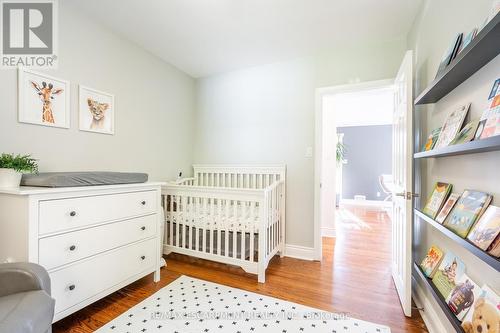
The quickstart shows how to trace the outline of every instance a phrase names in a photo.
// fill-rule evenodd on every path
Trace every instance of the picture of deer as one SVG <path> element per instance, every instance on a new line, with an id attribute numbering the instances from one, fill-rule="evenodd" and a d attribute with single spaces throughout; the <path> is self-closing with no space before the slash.
<path id="1" fill-rule="evenodd" d="M 91 98 L 87 98 L 87 102 L 89 109 L 90 112 L 92 116 L 92 122 L 90 126 L 90 129 L 95 130 L 100 130 L 104 129 L 105 118 L 105 114 L 109 107 L 109 103 L 101 103 Z"/>
<path id="2" fill-rule="evenodd" d="M 42 107 L 42 123 L 49 123 L 54 124 L 55 122 L 54 116 L 52 110 L 52 101 L 55 97 L 63 92 L 63 89 L 55 89 L 52 83 L 47 84 L 44 80 L 41 85 L 41 86 L 34 81 L 30 81 L 31 86 L 34 88 L 43 104 Z"/>

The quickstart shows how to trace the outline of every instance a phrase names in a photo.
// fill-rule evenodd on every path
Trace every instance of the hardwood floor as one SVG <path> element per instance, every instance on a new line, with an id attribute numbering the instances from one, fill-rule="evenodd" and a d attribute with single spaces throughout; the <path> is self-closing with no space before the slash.
<path id="1" fill-rule="evenodd" d="M 54 324 L 53 332 L 91 332 L 130 308 L 183 274 L 194 277 L 275 297 L 328 311 L 347 314 L 353 317 L 390 326 L 393 333 L 402 332 L 428 332 L 417 310 L 409 320 L 403 315 L 390 272 L 390 220 L 386 212 L 360 208 L 346 208 L 338 211 L 337 239 L 323 238 L 323 262 L 312 262 L 288 258 L 273 258 L 267 272 L 266 284 L 258 284 L 256 276 L 245 273 L 239 268 L 176 254 L 167 256 L 168 268 L 162 269 L 161 282 L 154 283 L 151 275 L 144 278 Z"/>

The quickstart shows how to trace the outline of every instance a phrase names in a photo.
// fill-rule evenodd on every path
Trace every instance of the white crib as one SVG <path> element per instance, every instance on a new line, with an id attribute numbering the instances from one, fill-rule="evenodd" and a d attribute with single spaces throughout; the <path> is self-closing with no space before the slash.
<path id="1" fill-rule="evenodd" d="M 263 165 L 253 166 L 231 165 L 194 165 L 194 178 L 187 178 L 163 186 L 163 195 L 166 223 L 164 248 L 166 254 L 173 252 L 239 266 L 249 273 L 258 274 L 258 282 L 265 283 L 265 271 L 271 258 L 277 254 L 283 257 L 285 245 L 285 189 L 286 167 L 282 165 Z"/>

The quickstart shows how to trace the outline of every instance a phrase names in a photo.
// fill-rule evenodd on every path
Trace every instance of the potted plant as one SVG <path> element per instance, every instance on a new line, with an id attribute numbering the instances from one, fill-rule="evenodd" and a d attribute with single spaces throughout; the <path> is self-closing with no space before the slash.
<path id="1" fill-rule="evenodd" d="M 38 173 L 38 166 L 35 159 L 34 159 L 29 155 L 19 155 L 7 154 L 3 153 L 5 154 L 0 155 L 0 188 L 6 188 L 19 187 L 23 173 Z"/>

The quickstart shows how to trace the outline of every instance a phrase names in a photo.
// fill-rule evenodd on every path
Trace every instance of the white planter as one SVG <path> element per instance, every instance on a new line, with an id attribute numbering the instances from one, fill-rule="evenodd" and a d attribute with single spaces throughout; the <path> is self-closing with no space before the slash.
<path id="1" fill-rule="evenodd" d="M 12 169 L 2 168 L 0 168 L 0 188 L 15 188 L 20 186 L 21 179 L 23 174 Z"/>

